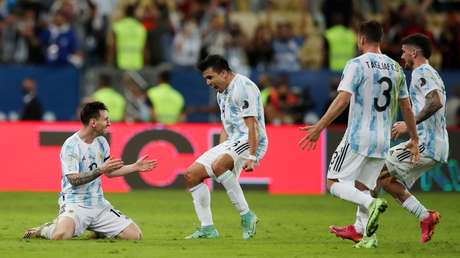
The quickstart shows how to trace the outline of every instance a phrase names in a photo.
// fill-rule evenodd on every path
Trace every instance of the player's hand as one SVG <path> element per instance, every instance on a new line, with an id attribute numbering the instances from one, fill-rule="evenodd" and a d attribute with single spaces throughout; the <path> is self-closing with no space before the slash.
<path id="1" fill-rule="evenodd" d="M 119 169 L 124 166 L 124 162 L 121 159 L 117 158 L 110 157 L 109 159 L 104 162 L 100 168 L 100 169 L 104 174 L 113 172 L 114 171 Z"/>
<path id="2" fill-rule="evenodd" d="M 136 161 L 135 165 L 138 172 L 142 172 L 149 171 L 155 168 L 156 168 L 157 164 L 158 164 L 157 160 L 153 160 L 147 159 L 148 157 L 148 155 L 144 155 Z"/>
<path id="3" fill-rule="evenodd" d="M 412 138 L 406 146 L 404 147 L 410 151 L 412 155 L 411 156 L 411 163 L 414 165 L 418 163 L 420 158 L 419 150 L 418 141 L 414 141 Z"/>
<path id="4" fill-rule="evenodd" d="M 302 150 L 307 149 L 307 150 L 311 150 L 315 149 L 316 145 L 316 143 L 320 135 L 321 131 L 317 124 L 313 125 L 299 128 L 301 131 L 305 131 L 308 133 L 300 140 L 299 144 Z"/>
<path id="5" fill-rule="evenodd" d="M 396 139 L 402 134 L 407 132 L 407 128 L 406 123 L 402 121 L 398 121 L 393 125 L 391 133 L 391 137 L 392 139 Z"/>
<path id="6" fill-rule="evenodd" d="M 243 166 L 243 170 L 246 172 L 252 172 L 254 169 L 255 165 L 255 161 L 253 160 L 246 160 Z"/>

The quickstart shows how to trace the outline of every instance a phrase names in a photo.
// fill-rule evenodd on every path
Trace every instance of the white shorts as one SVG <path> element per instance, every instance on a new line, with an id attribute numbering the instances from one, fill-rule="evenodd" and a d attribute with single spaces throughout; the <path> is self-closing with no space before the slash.
<path id="1" fill-rule="evenodd" d="M 408 142 L 403 142 L 391 148 L 388 156 L 385 163 L 389 173 L 405 185 L 407 189 L 410 189 L 419 177 L 425 172 L 436 166 L 441 163 L 437 161 L 426 155 L 425 147 L 422 143 L 419 147 L 420 154 L 420 158 L 419 162 L 415 165 L 411 164 L 411 156 L 410 151 L 405 148 Z"/>
<path id="2" fill-rule="evenodd" d="M 117 210 L 110 204 L 94 207 L 87 207 L 74 203 L 65 203 L 61 204 L 58 219 L 62 217 L 69 217 L 73 219 L 75 224 L 74 238 L 80 235 L 87 229 L 104 235 L 111 238 L 115 237 L 119 234 L 133 222 L 132 220 Z"/>
<path id="3" fill-rule="evenodd" d="M 234 162 L 234 167 L 232 171 L 235 175 L 238 178 L 245 162 L 249 156 L 249 146 L 248 142 L 243 142 L 239 141 L 233 142 L 226 141 L 216 146 L 215 146 L 204 153 L 196 160 L 196 162 L 202 164 L 205 168 L 208 175 L 216 181 L 216 177 L 212 169 L 212 163 L 220 156 L 224 154 L 229 154 L 232 158 Z"/>
<path id="4" fill-rule="evenodd" d="M 358 181 L 363 184 L 369 189 L 374 189 L 376 186 L 376 182 L 383 167 L 386 159 L 368 157 L 357 153 L 351 150 L 350 144 L 343 138 L 332 157 L 329 165 L 327 177 L 329 179 L 337 179 L 341 182 L 349 182 L 354 184 L 354 181 Z"/>

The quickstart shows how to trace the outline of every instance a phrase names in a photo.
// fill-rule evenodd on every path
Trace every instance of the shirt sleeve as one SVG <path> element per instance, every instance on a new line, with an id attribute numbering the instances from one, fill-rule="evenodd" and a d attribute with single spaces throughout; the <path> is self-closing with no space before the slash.
<path id="1" fill-rule="evenodd" d="M 247 117 L 256 117 L 257 115 L 257 110 L 258 100 L 260 96 L 260 95 L 256 89 L 256 86 L 249 83 L 248 83 L 244 85 L 239 85 L 237 92 L 235 101 L 237 106 L 241 111 L 241 116 L 242 118 Z"/>
<path id="2" fill-rule="evenodd" d="M 61 159 L 62 171 L 63 175 L 65 175 L 79 173 L 79 157 L 78 150 L 76 146 L 77 145 L 70 146 L 72 145 L 64 145 L 63 148 L 61 155 Z"/>
<path id="3" fill-rule="evenodd" d="M 105 137 L 101 136 L 100 139 L 102 143 L 101 151 L 102 151 L 103 158 L 103 162 L 104 162 L 110 158 L 110 147 L 108 143 L 108 142 Z"/>
<path id="4" fill-rule="evenodd" d="M 398 85 L 399 89 L 398 98 L 401 99 L 408 98 L 409 96 L 407 84 L 405 75 L 403 71 L 401 71 L 401 74 L 400 81 L 398 81 Z"/>
<path id="5" fill-rule="evenodd" d="M 342 74 L 342 78 L 338 87 L 337 91 L 344 91 L 348 92 L 352 94 L 355 93 L 362 80 L 363 76 L 362 68 L 357 64 L 359 63 L 349 61 L 346 65 Z"/>
<path id="6" fill-rule="evenodd" d="M 439 90 L 440 88 L 435 79 L 435 75 L 430 71 L 429 70 L 425 70 L 422 74 L 421 76 L 416 83 L 417 87 L 419 87 L 424 96 L 425 96 L 429 93 L 434 90 Z"/>

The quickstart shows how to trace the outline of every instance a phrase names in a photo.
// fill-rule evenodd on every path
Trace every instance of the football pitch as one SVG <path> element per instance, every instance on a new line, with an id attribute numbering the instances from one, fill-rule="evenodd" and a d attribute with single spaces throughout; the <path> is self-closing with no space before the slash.
<path id="1" fill-rule="evenodd" d="M 0 193 L 0 258 L 31 257 L 153 257 L 338 257 L 458 257 L 460 253 L 460 193 L 428 193 L 418 194 L 419 199 L 428 207 L 437 209 L 443 215 L 431 243 L 419 244 L 420 231 L 417 219 L 401 208 L 387 195 L 382 196 L 389 201 L 390 207 L 383 215 L 378 233 L 379 245 L 378 249 L 353 249 L 351 241 L 342 240 L 327 232 L 330 224 L 345 225 L 354 221 L 355 207 L 351 204 L 330 196 L 290 196 L 270 195 L 264 192 L 248 191 L 246 195 L 251 208 L 256 212 L 261 221 L 258 225 L 256 237 L 249 241 L 242 241 L 239 216 L 223 191 L 212 192 L 212 205 L 215 224 L 221 235 L 217 240 L 183 240 L 184 236 L 193 232 L 198 225 L 189 193 L 181 190 L 159 190 L 106 194 L 106 198 L 118 209 L 138 223 L 144 234 L 144 239 L 140 241 L 98 240 L 88 240 L 88 233 L 75 240 L 63 241 L 35 240 L 20 240 L 25 229 L 53 219 L 57 212 L 57 193 Z"/>

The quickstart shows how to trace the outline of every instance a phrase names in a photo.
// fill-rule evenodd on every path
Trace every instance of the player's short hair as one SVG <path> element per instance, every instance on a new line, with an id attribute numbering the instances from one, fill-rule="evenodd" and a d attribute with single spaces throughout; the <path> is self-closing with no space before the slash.
<path id="1" fill-rule="evenodd" d="M 376 21 L 368 21 L 363 23 L 362 23 L 359 28 L 358 34 L 363 36 L 369 41 L 375 43 L 379 43 L 382 41 L 383 33 L 383 29 L 380 23 Z"/>
<path id="2" fill-rule="evenodd" d="M 401 43 L 404 45 L 411 45 L 421 49 L 422 54 L 426 59 L 430 58 L 432 50 L 431 42 L 430 38 L 423 34 L 419 33 L 415 33 L 408 36 L 402 39 Z"/>
<path id="3" fill-rule="evenodd" d="M 81 121 L 85 126 L 89 124 L 89 120 L 92 118 L 98 119 L 100 115 L 100 111 L 103 110 L 108 110 L 104 103 L 97 101 L 93 102 L 86 103 L 83 107 L 80 113 L 80 119 Z"/>
<path id="4" fill-rule="evenodd" d="M 227 71 L 231 71 L 231 70 L 227 61 L 225 58 L 219 55 L 209 55 L 198 63 L 197 68 L 203 73 L 206 69 L 211 68 L 217 72 L 220 72 L 224 70 Z"/>

